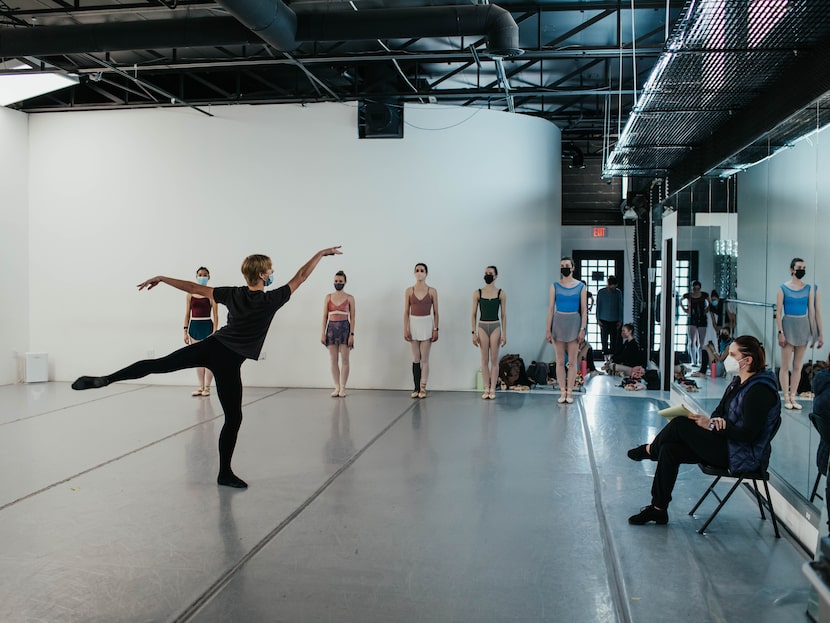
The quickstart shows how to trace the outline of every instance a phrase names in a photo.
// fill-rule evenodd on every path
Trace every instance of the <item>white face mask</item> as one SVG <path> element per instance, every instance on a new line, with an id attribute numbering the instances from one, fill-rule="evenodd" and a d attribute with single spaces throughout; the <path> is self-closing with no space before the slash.
<path id="1" fill-rule="evenodd" d="M 726 372 L 731 375 L 735 375 L 738 374 L 740 367 L 740 362 L 744 359 L 738 360 L 732 356 L 728 356 L 724 361 L 724 367 Z"/>

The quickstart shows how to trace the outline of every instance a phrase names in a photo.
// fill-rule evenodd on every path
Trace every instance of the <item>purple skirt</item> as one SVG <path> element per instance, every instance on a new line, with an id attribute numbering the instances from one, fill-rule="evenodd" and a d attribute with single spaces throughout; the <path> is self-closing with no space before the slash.
<path id="1" fill-rule="evenodd" d="M 327 324 L 326 333 L 326 345 L 347 345 L 350 334 L 350 324 L 349 320 L 334 321 L 329 320 Z"/>

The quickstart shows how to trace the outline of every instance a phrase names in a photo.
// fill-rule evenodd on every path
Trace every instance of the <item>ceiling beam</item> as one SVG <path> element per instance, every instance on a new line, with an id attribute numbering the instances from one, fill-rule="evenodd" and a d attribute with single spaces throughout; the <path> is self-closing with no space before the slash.
<path id="1" fill-rule="evenodd" d="M 678 192 L 728 159 L 753 143 L 798 111 L 810 105 L 830 90 L 830 65 L 827 61 L 830 56 L 830 42 L 824 42 L 812 49 L 799 51 L 799 62 L 774 83 L 769 85 L 753 102 L 721 126 L 716 133 L 670 170 L 671 187 Z"/>

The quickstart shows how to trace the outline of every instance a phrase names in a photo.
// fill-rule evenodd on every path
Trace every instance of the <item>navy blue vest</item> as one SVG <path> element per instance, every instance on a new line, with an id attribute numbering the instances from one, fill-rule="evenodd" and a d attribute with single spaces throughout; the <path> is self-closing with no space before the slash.
<path id="1" fill-rule="evenodd" d="M 756 384 L 761 383 L 770 387 L 776 396 L 776 402 L 766 415 L 764 426 L 758 438 L 751 442 L 739 442 L 728 439 L 729 469 L 733 473 L 765 471 L 768 467 L 771 450 L 771 439 L 780 424 L 781 418 L 780 414 L 781 408 L 780 398 L 778 398 L 778 383 L 775 374 L 767 369 L 753 375 L 733 398 L 728 408 L 727 419 L 730 425 L 743 426 L 744 411 L 743 404 L 747 391 Z M 741 381 L 736 377 L 735 383 Z"/>

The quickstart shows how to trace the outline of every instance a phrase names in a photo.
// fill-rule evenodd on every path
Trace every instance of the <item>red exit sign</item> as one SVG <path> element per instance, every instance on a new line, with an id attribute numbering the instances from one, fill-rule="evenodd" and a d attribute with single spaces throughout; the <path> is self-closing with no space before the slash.
<path id="1" fill-rule="evenodd" d="M 597 238 L 601 238 L 606 237 L 607 232 L 605 227 L 594 227 L 593 230 L 593 237 Z"/>

